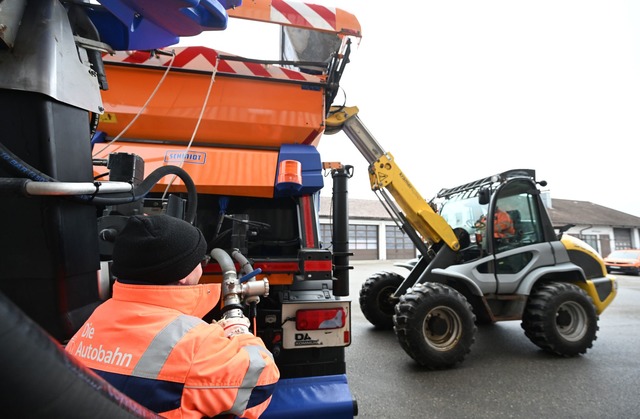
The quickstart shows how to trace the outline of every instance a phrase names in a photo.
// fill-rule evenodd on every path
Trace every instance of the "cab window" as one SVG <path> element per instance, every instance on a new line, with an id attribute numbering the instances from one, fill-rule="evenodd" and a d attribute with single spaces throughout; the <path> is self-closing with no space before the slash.
<path id="1" fill-rule="evenodd" d="M 506 248 L 514 248 L 542 242 L 544 237 L 537 205 L 537 189 L 528 180 L 515 180 L 505 185 L 499 189 L 495 204 L 496 225 L 494 225 L 494 237 L 497 250 L 506 250 Z M 500 223 L 500 232 L 497 225 Z"/>

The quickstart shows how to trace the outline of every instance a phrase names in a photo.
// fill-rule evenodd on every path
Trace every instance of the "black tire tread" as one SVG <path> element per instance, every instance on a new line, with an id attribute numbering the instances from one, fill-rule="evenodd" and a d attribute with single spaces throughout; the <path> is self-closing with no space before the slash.
<path id="1" fill-rule="evenodd" d="M 394 292 L 404 280 L 403 276 L 397 273 L 389 271 L 381 271 L 374 274 L 367 278 L 360 289 L 359 298 L 359 302 L 362 313 L 367 320 L 378 329 L 389 330 L 393 329 L 393 307 L 380 307 L 378 295 L 381 291 L 387 292 L 393 289 Z"/>
<path id="2" fill-rule="evenodd" d="M 473 309 L 464 296 L 451 287 L 437 283 L 416 284 L 400 297 L 400 301 L 395 305 L 394 329 L 399 342 L 406 353 L 420 365 L 431 370 L 450 368 L 463 361 L 470 351 L 472 345 L 475 341 L 475 335 L 477 331 Z M 417 318 L 423 314 L 422 304 L 429 305 L 436 301 L 439 306 L 444 304 L 456 308 L 463 321 L 463 335 L 455 348 L 447 352 L 439 352 L 429 349 L 421 329 L 425 317 Z"/>
<path id="3" fill-rule="evenodd" d="M 598 318 L 593 301 L 584 290 L 573 284 L 560 282 L 548 282 L 535 287 L 532 292 L 524 312 L 521 325 L 530 341 L 545 351 L 564 357 L 571 357 L 586 353 L 588 349 L 592 347 L 593 343 L 597 338 L 596 333 L 599 329 Z M 555 309 L 558 305 L 558 300 L 569 298 L 582 303 L 591 323 L 589 333 L 577 344 L 572 344 L 565 341 L 548 325 L 555 316 Z"/>

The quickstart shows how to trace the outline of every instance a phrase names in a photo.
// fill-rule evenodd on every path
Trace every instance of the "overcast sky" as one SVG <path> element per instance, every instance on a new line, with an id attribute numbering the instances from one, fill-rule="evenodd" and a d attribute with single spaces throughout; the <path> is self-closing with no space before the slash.
<path id="1" fill-rule="evenodd" d="M 546 180 L 552 197 L 587 201 L 640 216 L 640 73 L 640 7 L 633 0 L 581 1 L 443 1 L 319 0 L 314 3 L 335 6 L 357 15 L 364 37 L 354 50 L 341 82 L 343 91 L 335 101 L 360 108 L 359 116 L 383 148 L 394 155 L 397 163 L 427 201 L 440 190 L 513 168 L 535 168 L 539 180 Z M 366 174 L 366 163 L 345 135 L 324 136 L 319 147 L 323 161 L 338 161 L 355 166 L 355 175 L 349 186 L 350 197 L 375 199 Z M 207 34 L 207 45 L 230 53 L 245 54 L 220 33 Z M 262 29 L 244 31 L 254 48 L 262 36 Z M 236 19 L 230 19 L 228 30 L 240 25 Z M 331 182 L 327 179 L 326 191 L 330 194 Z"/>

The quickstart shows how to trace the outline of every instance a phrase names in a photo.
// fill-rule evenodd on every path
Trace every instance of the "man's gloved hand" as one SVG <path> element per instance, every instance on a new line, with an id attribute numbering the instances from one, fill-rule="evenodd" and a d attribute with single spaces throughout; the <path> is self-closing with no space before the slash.
<path id="1" fill-rule="evenodd" d="M 229 338 L 236 335 L 245 334 L 250 334 L 249 330 L 250 324 L 249 318 L 244 317 L 235 317 L 227 319 L 223 318 L 217 322 L 224 330 L 225 336 Z"/>

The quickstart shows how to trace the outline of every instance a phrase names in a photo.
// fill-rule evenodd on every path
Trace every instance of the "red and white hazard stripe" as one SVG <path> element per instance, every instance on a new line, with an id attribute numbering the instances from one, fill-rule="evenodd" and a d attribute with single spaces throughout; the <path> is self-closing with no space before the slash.
<path id="1" fill-rule="evenodd" d="M 272 0 L 270 13 L 272 22 L 287 25 L 327 31 L 336 31 L 336 8 L 307 3 L 293 2 L 282 0 Z"/>
<path id="2" fill-rule="evenodd" d="M 316 83 L 324 82 L 321 77 L 307 74 L 274 65 L 268 65 L 244 61 L 238 56 L 238 60 L 232 59 L 218 59 L 220 54 L 230 56 L 231 54 L 222 53 L 210 48 L 199 46 L 167 48 L 165 52 L 175 52 L 175 57 L 163 54 L 152 54 L 147 51 L 120 51 L 112 55 L 104 55 L 103 59 L 105 63 L 118 63 L 161 67 L 165 68 L 170 65 L 174 68 L 211 72 L 218 65 L 217 72 L 223 73 L 255 77 L 302 81 Z"/>
<path id="3" fill-rule="evenodd" d="M 286 0 L 246 0 L 241 6 L 228 10 L 228 16 L 232 17 L 296 27 L 305 28 L 318 31 L 331 32 L 344 35 L 362 37 L 360 24 L 355 16 L 341 9 L 309 3 Z"/>

